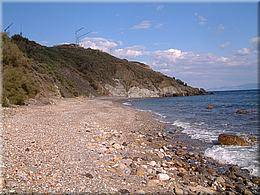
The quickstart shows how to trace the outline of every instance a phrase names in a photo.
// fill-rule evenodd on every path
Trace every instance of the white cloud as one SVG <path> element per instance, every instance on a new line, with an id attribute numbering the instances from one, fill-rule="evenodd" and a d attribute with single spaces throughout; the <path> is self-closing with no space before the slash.
<path id="1" fill-rule="evenodd" d="M 87 37 L 81 41 L 80 45 L 85 48 L 89 48 L 101 50 L 101 51 L 109 53 L 117 57 L 122 58 L 133 58 L 145 55 L 149 54 L 148 53 L 143 46 L 136 45 L 134 46 L 127 47 L 123 47 L 123 43 L 120 41 L 116 41 L 99 37 L 91 37 L 93 38 Z"/>
<path id="2" fill-rule="evenodd" d="M 252 50 L 249 48 L 242 48 L 237 51 L 237 53 L 241 55 L 249 55 L 250 54 Z"/>
<path id="3" fill-rule="evenodd" d="M 159 29 L 163 27 L 163 24 L 161 23 L 159 23 L 155 25 L 154 28 L 155 28 Z"/>
<path id="4" fill-rule="evenodd" d="M 258 36 L 259 37 L 254 37 L 250 39 L 250 43 L 254 46 L 253 47 L 257 48 L 259 46 L 260 42 L 260 37 Z"/>
<path id="5" fill-rule="evenodd" d="M 231 42 L 227 41 L 223 43 L 218 46 L 222 49 L 223 49 L 229 46 L 230 46 Z"/>
<path id="6" fill-rule="evenodd" d="M 164 5 L 159 5 L 156 7 L 156 11 L 160 11 L 164 9 Z"/>
<path id="7" fill-rule="evenodd" d="M 144 20 L 139 23 L 133 26 L 132 29 L 149 29 L 152 25 L 151 21 L 147 20 Z"/>
<path id="8" fill-rule="evenodd" d="M 198 13 L 193 14 L 196 16 L 197 20 L 200 25 L 205 25 L 207 22 L 208 21 L 206 17 L 203 16 L 198 14 Z"/>
<path id="9" fill-rule="evenodd" d="M 178 49 L 169 49 L 167 50 L 159 50 L 154 52 L 154 57 L 157 59 L 161 59 L 165 61 L 173 62 L 174 63 L 179 59 L 183 58 L 183 57 L 187 54 Z"/>
<path id="10" fill-rule="evenodd" d="M 225 26 L 223 24 L 219 24 L 217 27 L 216 32 L 220 34 L 221 33 L 225 30 Z"/>
<path id="11" fill-rule="evenodd" d="M 147 52 L 146 52 L 144 47 L 140 46 L 130 46 L 132 47 L 121 48 L 114 50 L 113 53 L 114 55 L 120 58 L 130 58 L 142 56 L 147 54 Z"/>
<path id="12" fill-rule="evenodd" d="M 181 70 L 185 71 L 185 67 L 196 67 L 197 65 L 202 66 L 200 65 L 206 66 L 217 67 L 221 66 L 226 67 L 235 67 L 235 66 L 239 67 L 255 65 L 256 60 L 257 58 L 253 55 L 252 55 L 248 57 L 244 55 L 246 54 L 250 55 L 250 51 L 248 51 L 248 48 L 245 48 L 241 49 L 240 54 L 244 54 L 238 56 L 236 53 L 232 55 L 226 56 L 221 56 L 215 55 L 211 53 L 200 53 L 189 51 L 184 51 L 177 49 L 160 50 L 153 52 L 152 61 L 152 65 L 155 67 L 163 67 L 165 68 L 166 66 L 171 67 L 178 68 Z"/>
<path id="13" fill-rule="evenodd" d="M 84 39 L 83 39 L 80 44 L 82 47 L 87 48 L 97 49 L 105 52 L 109 52 L 110 53 L 112 49 L 116 48 L 119 44 L 120 46 L 120 42 L 118 42 L 111 40 L 99 37 L 94 37 L 92 38 L 88 37 Z"/>

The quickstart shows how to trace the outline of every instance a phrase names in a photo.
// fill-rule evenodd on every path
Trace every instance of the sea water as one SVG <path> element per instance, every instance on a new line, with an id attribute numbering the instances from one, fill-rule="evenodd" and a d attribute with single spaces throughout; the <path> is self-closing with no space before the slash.
<path id="1" fill-rule="evenodd" d="M 158 115 L 162 121 L 169 123 L 174 127 L 178 127 L 182 129 L 182 132 L 188 135 L 192 139 L 197 139 L 206 143 L 209 147 L 204 151 L 206 156 L 210 157 L 222 163 L 235 164 L 241 167 L 249 170 L 252 175 L 260 176 L 259 172 L 258 145 L 244 147 L 240 146 L 222 146 L 215 144 L 217 143 L 218 135 L 222 133 L 228 133 L 238 135 L 254 136 L 259 137 L 258 124 L 259 126 L 258 115 L 258 96 L 259 90 L 243 90 L 239 91 L 226 91 L 212 92 L 215 94 L 196 96 L 176 97 L 158 98 L 136 99 L 130 99 L 123 103 L 127 106 L 132 106 L 140 110 L 149 111 Z M 249 112 L 246 114 L 239 114 L 235 112 L 239 109 L 244 109 Z M 214 109 L 206 109 L 209 104 L 213 105 Z"/>

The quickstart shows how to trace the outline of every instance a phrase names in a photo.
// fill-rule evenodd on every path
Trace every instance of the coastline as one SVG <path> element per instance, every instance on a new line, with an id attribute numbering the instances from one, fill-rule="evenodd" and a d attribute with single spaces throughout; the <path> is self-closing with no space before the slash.
<path id="1" fill-rule="evenodd" d="M 204 156 L 185 143 L 175 139 L 165 131 L 165 125 L 155 119 L 152 113 L 142 112 L 123 105 L 115 99 L 95 99 L 75 98 L 71 99 L 55 100 L 55 105 L 35 106 L 28 106 L 6 109 L 4 113 L 4 171 L 3 192 L 38 192 L 43 193 L 47 192 L 56 193 L 75 192 L 118 193 L 151 193 L 155 192 L 176 194 L 187 193 L 195 194 L 199 192 L 214 193 L 229 191 L 233 193 L 257 193 L 260 178 L 250 176 L 247 171 L 232 165 L 224 165 Z"/>

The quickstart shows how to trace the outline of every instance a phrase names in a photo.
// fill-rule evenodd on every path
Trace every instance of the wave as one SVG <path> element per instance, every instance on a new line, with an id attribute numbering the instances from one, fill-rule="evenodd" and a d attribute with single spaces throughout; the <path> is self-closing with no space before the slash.
<path id="1" fill-rule="evenodd" d="M 216 145 L 212 147 L 205 150 L 205 151 L 204 155 L 212 158 L 222 163 L 231 164 L 237 165 L 244 169 L 245 169 L 249 170 L 250 174 L 257 176 L 260 176 L 259 170 L 259 166 L 260 164 L 258 160 L 258 149 L 257 145 L 245 147 L 239 146 L 224 146 Z"/>
<path id="2" fill-rule="evenodd" d="M 197 123 L 193 123 L 193 125 L 187 122 L 183 122 L 179 120 L 177 120 L 171 125 L 179 127 L 183 129 L 182 132 L 188 134 L 191 138 L 192 139 L 196 139 L 201 140 L 206 142 L 211 143 L 216 140 L 217 140 L 219 134 L 223 132 L 224 131 L 220 131 L 213 129 L 207 129 L 204 122 Z"/>
<path id="3" fill-rule="evenodd" d="M 128 106 L 132 106 L 133 105 L 129 102 L 125 102 L 121 104 Z"/>

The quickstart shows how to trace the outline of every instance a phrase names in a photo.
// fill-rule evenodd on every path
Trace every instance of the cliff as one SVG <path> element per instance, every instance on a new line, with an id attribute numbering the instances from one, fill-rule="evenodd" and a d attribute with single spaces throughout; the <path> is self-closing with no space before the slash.
<path id="1" fill-rule="evenodd" d="M 87 96 L 91 97 L 100 96 L 111 96 L 134 97 L 134 98 L 145 97 L 180 96 L 184 96 L 206 94 L 205 90 L 192 87 L 177 79 L 166 76 L 159 72 L 153 71 L 148 65 L 117 58 L 107 53 L 98 50 L 86 49 L 73 44 L 67 45 L 61 45 L 50 47 L 43 46 L 35 42 L 21 36 L 15 35 L 11 38 L 4 34 L 2 35 L 3 49 L 3 101 L 4 105 L 13 104 L 24 104 L 28 99 L 32 98 L 37 99 L 53 97 L 68 97 Z"/>

